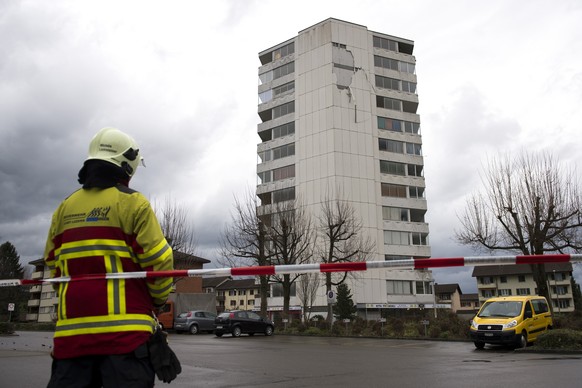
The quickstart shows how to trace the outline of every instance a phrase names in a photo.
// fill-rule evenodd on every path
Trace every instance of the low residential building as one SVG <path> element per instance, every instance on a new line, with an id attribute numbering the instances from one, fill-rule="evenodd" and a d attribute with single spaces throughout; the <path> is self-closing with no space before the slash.
<path id="1" fill-rule="evenodd" d="M 473 269 L 472 276 L 476 278 L 477 282 L 479 300 L 481 304 L 489 298 L 497 296 L 528 295 L 538 295 L 537 287 L 533 277 L 531 266 L 527 264 L 521 264 L 519 265 L 477 266 Z M 546 263 L 545 267 L 548 279 L 548 285 L 550 292 L 551 303 L 553 307 L 554 312 L 570 312 L 574 311 L 574 306 L 572 284 L 572 272 L 573 268 L 571 263 Z"/>
<path id="2" fill-rule="evenodd" d="M 463 294 L 458 284 L 435 284 L 435 289 L 437 305 L 450 305 L 451 312 L 456 312 L 460 309 L 461 305 L 460 296 Z"/>
<path id="3" fill-rule="evenodd" d="M 204 293 L 215 294 L 216 296 L 216 310 L 218 314 L 225 311 L 225 290 L 219 290 L 218 287 L 229 281 L 233 279 L 227 275 L 222 277 L 211 277 L 203 278 L 202 287 Z"/>
<path id="4" fill-rule="evenodd" d="M 461 306 L 458 312 L 470 312 L 474 314 L 479 310 L 480 306 L 478 293 L 470 293 L 466 294 L 460 294 L 460 300 Z"/>
<path id="5" fill-rule="evenodd" d="M 223 283 L 216 287 L 217 295 L 224 295 L 224 311 L 235 310 L 253 310 L 255 303 L 255 298 L 259 299 L 259 285 L 255 283 L 255 278 L 250 279 L 244 279 L 230 280 Z"/>

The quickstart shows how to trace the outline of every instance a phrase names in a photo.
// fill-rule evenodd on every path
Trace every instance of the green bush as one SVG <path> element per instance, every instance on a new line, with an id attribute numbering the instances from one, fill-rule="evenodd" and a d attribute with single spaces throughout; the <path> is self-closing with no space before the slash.
<path id="1" fill-rule="evenodd" d="M 15 330 L 14 328 L 14 324 L 9 322 L 0 322 L 0 334 L 5 334 L 3 335 L 9 334 L 13 334 Z"/>
<path id="2" fill-rule="evenodd" d="M 582 350 L 582 332 L 569 329 L 557 329 L 553 330 L 550 330 L 540 335 L 536 341 L 534 347 L 552 350 Z"/>
<path id="3" fill-rule="evenodd" d="M 321 330 L 319 328 L 315 327 L 309 327 L 301 334 L 305 335 L 318 336 L 323 334 Z"/>

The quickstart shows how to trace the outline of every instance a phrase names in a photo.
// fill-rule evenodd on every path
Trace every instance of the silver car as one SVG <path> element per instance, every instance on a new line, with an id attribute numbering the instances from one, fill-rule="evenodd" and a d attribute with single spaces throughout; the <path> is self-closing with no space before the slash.
<path id="1" fill-rule="evenodd" d="M 175 318 L 174 325 L 174 329 L 177 333 L 184 332 L 188 332 L 192 334 L 196 334 L 202 331 L 212 333 L 214 329 L 214 322 L 217 315 L 211 312 L 199 310 L 191 310 L 193 311 L 182 312 Z"/>

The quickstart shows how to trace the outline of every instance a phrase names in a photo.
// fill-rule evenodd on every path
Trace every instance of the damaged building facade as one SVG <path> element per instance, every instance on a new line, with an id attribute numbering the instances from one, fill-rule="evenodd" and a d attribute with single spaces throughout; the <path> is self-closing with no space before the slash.
<path id="1" fill-rule="evenodd" d="M 410 40 L 368 30 L 365 26 L 330 18 L 299 32 L 296 37 L 260 52 L 258 113 L 260 118 L 256 193 L 261 202 L 257 213 L 262 217 L 270 217 L 278 203 L 299 199 L 314 221 L 320 216 L 322 202 L 331 198 L 347 201 L 361 221 L 362 231 L 376 246 L 366 260 L 391 260 L 430 257 L 429 228 L 425 220 L 427 208 L 419 116 L 417 112 L 419 101 L 416 89 L 414 43 Z M 409 310 L 435 307 L 432 272 L 396 269 L 362 271 L 347 280 L 360 316 L 370 319 L 378 318 L 383 310 Z M 319 314 L 326 311 L 327 297 L 323 281 L 311 313 Z M 268 308 L 273 311 L 281 309 L 283 302 L 278 290 L 272 289 Z M 298 298 L 291 297 L 291 310 L 299 313 L 302 307 Z"/>

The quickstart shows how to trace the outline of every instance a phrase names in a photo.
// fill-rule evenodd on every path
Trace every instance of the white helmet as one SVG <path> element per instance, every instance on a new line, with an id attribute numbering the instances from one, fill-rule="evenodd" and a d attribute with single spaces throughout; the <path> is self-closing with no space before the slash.
<path id="1" fill-rule="evenodd" d="M 137 168 L 140 163 L 145 166 L 143 159 L 139 154 L 139 147 L 133 138 L 116 128 L 107 127 L 100 130 L 93 138 L 89 147 L 89 154 L 87 160 L 97 159 L 109 162 L 117 166 L 122 168 L 129 177 L 133 176 Z"/>

